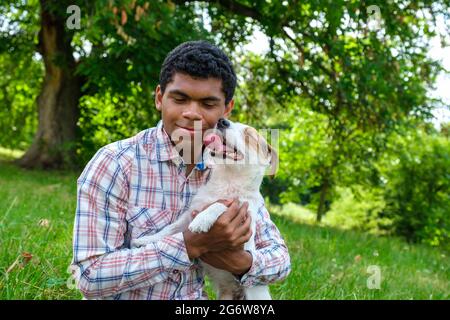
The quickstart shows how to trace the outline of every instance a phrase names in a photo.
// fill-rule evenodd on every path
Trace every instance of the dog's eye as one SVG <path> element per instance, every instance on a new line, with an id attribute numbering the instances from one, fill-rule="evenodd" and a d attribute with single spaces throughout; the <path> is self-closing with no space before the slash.
<path id="1" fill-rule="evenodd" d="M 219 118 L 218 124 L 218 128 L 225 129 L 230 127 L 230 125 L 229 121 L 223 118 L 221 118 L 220 120 Z"/>

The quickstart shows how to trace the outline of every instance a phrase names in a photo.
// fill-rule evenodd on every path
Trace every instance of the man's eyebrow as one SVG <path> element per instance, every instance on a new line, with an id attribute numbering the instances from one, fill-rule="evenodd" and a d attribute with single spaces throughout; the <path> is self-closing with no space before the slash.
<path id="1" fill-rule="evenodd" d="M 177 89 L 173 89 L 168 92 L 168 94 L 179 95 L 189 99 L 191 99 L 191 97 L 189 95 L 182 91 Z M 218 97 L 214 96 L 209 96 L 201 98 L 198 100 L 205 101 L 220 101 L 222 100 Z"/>
<path id="2" fill-rule="evenodd" d="M 167 93 L 169 94 L 180 95 L 187 98 L 190 98 L 189 95 L 180 90 L 174 89 L 175 90 L 171 90 Z"/>
<path id="3" fill-rule="evenodd" d="M 202 98 L 199 100 L 206 101 L 204 100 L 213 101 L 220 101 L 222 100 L 218 97 L 214 96 L 210 96 Z"/>

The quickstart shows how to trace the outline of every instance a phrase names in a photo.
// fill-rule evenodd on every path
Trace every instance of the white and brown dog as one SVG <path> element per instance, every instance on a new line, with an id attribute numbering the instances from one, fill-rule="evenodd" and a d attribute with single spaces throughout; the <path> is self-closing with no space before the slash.
<path id="1" fill-rule="evenodd" d="M 244 250 L 255 250 L 254 234 L 256 217 L 258 206 L 263 200 L 259 190 L 264 176 L 269 167 L 272 175 L 276 172 L 277 156 L 273 149 L 266 141 L 254 128 L 240 123 L 232 122 L 227 120 L 227 129 L 219 130 L 205 136 L 204 141 L 207 146 L 204 153 L 204 164 L 212 168 L 210 180 L 199 189 L 192 201 L 190 209 L 183 213 L 177 221 L 156 234 L 136 239 L 131 242 L 132 247 L 141 246 L 160 240 L 165 236 L 185 231 L 188 227 L 191 232 L 207 232 L 222 213 L 226 211 L 227 207 L 217 201 L 226 198 L 238 198 L 240 203 L 249 202 L 248 211 L 251 217 L 252 238 L 244 245 Z M 217 291 L 217 297 L 224 300 L 231 299 L 244 295 L 247 300 L 264 300 L 271 299 L 268 286 L 243 287 L 238 283 L 233 275 L 227 271 L 218 269 L 201 262 Z M 200 212 L 193 220 L 191 213 L 195 210 Z M 202 211 L 201 210 L 211 203 L 214 203 Z"/>

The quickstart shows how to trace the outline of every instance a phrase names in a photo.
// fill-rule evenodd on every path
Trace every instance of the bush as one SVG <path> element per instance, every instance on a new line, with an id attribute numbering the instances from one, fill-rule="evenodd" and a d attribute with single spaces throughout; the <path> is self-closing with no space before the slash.
<path id="1" fill-rule="evenodd" d="M 1 72 L 0 83 L 0 146 L 11 149 L 22 150 L 26 150 L 31 143 L 37 129 L 38 121 L 38 115 L 35 101 L 40 89 L 43 77 L 43 63 L 29 56 L 27 59 L 19 60 L 15 57 L 14 58 L 7 55 L 0 54 L 0 68 Z"/>
<path id="2" fill-rule="evenodd" d="M 450 219 L 450 146 L 449 140 L 443 136 L 429 135 L 422 131 L 418 131 L 396 140 L 392 147 L 396 152 L 395 156 L 390 156 L 390 164 L 382 168 L 385 182 L 385 197 L 386 203 L 385 214 L 393 219 L 394 231 L 411 241 L 426 243 L 435 246 L 443 246 L 450 249 L 449 239 Z"/>
<path id="3" fill-rule="evenodd" d="M 351 188 L 337 187 L 335 192 L 337 197 L 332 203 L 330 208 L 323 220 L 324 224 L 345 229 L 353 229 L 368 232 L 374 234 L 384 234 L 388 233 L 388 227 L 392 224 L 392 220 L 382 216 L 383 211 L 385 204 L 382 191 L 377 189 L 370 189 L 356 185 Z"/>
<path id="4" fill-rule="evenodd" d="M 145 129 L 155 126 L 159 119 L 159 115 L 152 101 L 153 97 L 149 96 L 148 92 L 144 92 L 139 86 L 131 85 L 131 94 L 127 96 L 112 93 L 98 94 L 92 96 L 86 95 L 81 98 L 80 105 L 80 110 L 81 114 L 78 122 L 78 126 L 81 133 L 81 139 L 78 144 L 77 153 L 79 160 L 80 167 L 83 167 L 100 148 L 110 143 L 130 137 Z"/>

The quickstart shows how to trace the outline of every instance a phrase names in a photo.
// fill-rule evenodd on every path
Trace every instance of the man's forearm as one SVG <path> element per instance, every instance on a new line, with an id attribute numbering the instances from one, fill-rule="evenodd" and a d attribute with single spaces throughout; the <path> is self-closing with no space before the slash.
<path id="1" fill-rule="evenodd" d="M 144 287 L 148 287 L 160 282 L 166 280 L 168 272 L 162 272 L 161 270 L 169 271 L 175 269 L 183 272 L 188 269 L 191 263 L 188 258 L 186 253 L 182 254 L 184 243 L 181 234 L 169 236 L 162 240 L 143 247 L 131 249 L 125 249 L 105 254 L 97 258 L 74 262 L 79 267 L 83 266 L 84 274 L 79 274 L 77 278 L 78 288 L 86 298 L 91 299 L 111 296 L 119 293 Z M 165 247 L 165 255 L 162 255 L 160 247 Z M 156 259 L 158 255 L 162 259 Z"/>
<path id="2" fill-rule="evenodd" d="M 183 231 L 183 235 L 186 249 L 189 259 L 192 260 L 199 257 L 203 254 L 206 253 L 206 249 L 202 243 L 201 238 L 202 237 L 197 234 L 193 233 L 188 230 L 184 232 Z"/>
<path id="3" fill-rule="evenodd" d="M 237 269 L 235 272 L 231 272 L 234 274 L 238 276 L 242 276 L 243 275 L 249 271 L 252 265 L 253 259 L 251 254 L 247 251 L 241 251 L 242 258 L 241 259 Z"/>
<path id="4" fill-rule="evenodd" d="M 201 260 L 216 268 L 228 271 L 235 275 L 240 276 L 244 274 L 251 268 L 253 260 L 252 255 L 248 252 L 244 250 L 225 250 L 218 252 L 209 252 L 202 255 L 200 257 Z"/>

